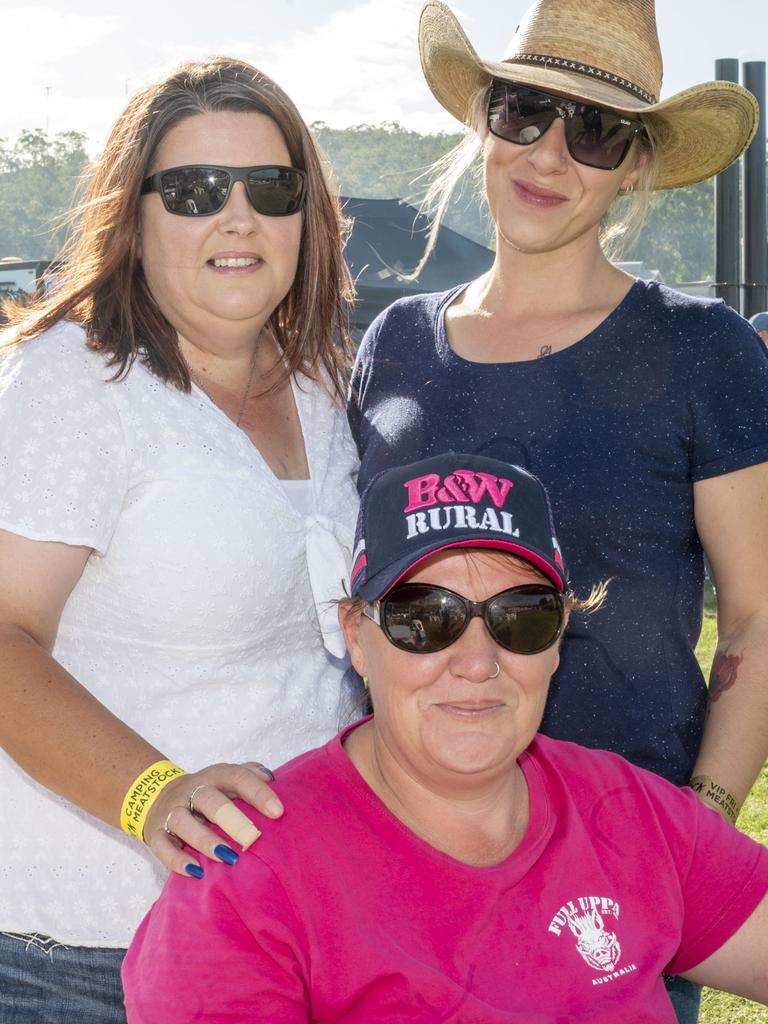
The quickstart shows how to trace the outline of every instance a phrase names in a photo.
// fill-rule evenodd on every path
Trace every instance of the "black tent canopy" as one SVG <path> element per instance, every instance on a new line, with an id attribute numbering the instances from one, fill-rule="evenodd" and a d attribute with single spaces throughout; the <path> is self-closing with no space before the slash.
<path id="1" fill-rule="evenodd" d="M 345 254 L 357 286 L 358 300 L 353 319 L 355 332 L 363 332 L 379 312 L 399 297 L 433 291 L 441 291 L 481 275 L 492 265 L 494 254 L 491 250 L 444 226 L 440 230 L 435 249 L 416 281 L 403 279 L 415 269 L 424 251 L 429 223 L 414 207 L 399 199 L 376 199 L 342 198 L 344 213 L 352 222 L 352 232 L 347 244 Z"/>

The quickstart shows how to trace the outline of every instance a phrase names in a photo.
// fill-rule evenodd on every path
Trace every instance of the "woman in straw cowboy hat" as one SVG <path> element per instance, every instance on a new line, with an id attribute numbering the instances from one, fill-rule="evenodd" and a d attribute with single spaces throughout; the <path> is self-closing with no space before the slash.
<path id="1" fill-rule="evenodd" d="M 633 280 L 605 255 L 608 210 L 622 192 L 636 225 L 653 189 L 680 187 L 708 178 L 738 158 L 754 135 L 759 110 L 753 96 L 733 83 L 705 83 L 660 102 L 662 67 L 652 0 L 538 0 L 523 17 L 502 61 L 484 61 L 477 55 L 450 10 L 438 0 L 427 0 L 420 22 L 421 59 L 428 83 L 438 101 L 473 131 L 445 165 L 432 195 L 440 216 L 451 187 L 481 153 L 486 198 L 496 231 L 496 259 L 487 275 L 445 293 L 400 300 L 376 320 L 361 345 L 351 390 L 350 419 L 362 455 L 361 488 L 381 469 L 447 449 L 473 450 L 526 466 L 550 489 L 556 516 L 567 524 L 563 546 L 574 554 L 572 578 L 577 590 L 612 576 L 611 600 L 589 622 L 572 622 L 541 729 L 552 736 L 615 751 L 681 785 L 691 782 L 701 796 L 733 821 L 767 754 L 768 694 L 763 675 L 768 646 L 766 507 L 768 496 L 768 359 L 752 329 L 720 302 L 693 300 L 658 284 Z M 708 693 L 694 654 L 702 615 L 703 549 L 717 582 L 719 642 Z"/>

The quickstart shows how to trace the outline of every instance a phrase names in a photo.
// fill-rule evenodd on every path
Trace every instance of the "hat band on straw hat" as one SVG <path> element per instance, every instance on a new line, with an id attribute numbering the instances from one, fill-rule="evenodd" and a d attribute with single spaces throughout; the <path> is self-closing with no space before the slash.
<path id="1" fill-rule="evenodd" d="M 756 133 L 759 116 L 758 100 L 742 86 L 728 82 L 705 82 L 660 100 L 663 69 L 655 18 L 654 0 L 535 0 L 520 22 L 504 55 L 498 60 L 481 60 L 450 8 L 441 0 L 425 0 L 419 27 L 419 44 L 422 67 L 428 84 L 439 104 L 460 120 L 469 125 L 476 114 L 473 102 L 496 78 L 644 121 L 658 163 L 653 189 L 689 186 L 721 172 L 742 154 Z"/>
<path id="2" fill-rule="evenodd" d="M 517 63 L 526 63 L 542 65 L 572 71 L 602 80 L 618 87 L 642 99 L 650 104 L 655 104 L 659 101 L 656 96 L 643 89 L 638 85 L 613 73 L 588 64 L 567 59 L 538 54 L 518 53 L 514 57 L 506 58 L 502 63 L 513 65 Z"/>

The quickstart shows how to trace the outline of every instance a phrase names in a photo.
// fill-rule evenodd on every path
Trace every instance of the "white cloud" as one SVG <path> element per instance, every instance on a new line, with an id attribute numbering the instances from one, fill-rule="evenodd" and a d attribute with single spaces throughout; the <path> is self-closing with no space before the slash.
<path id="1" fill-rule="evenodd" d="M 128 21 L 123 15 L 83 15 L 67 13 L 50 6 L 32 4 L 23 6 L 3 6 L 2 25 L 4 43 L 0 68 L 0 85 L 5 86 L 12 83 L 18 86 L 35 79 L 58 78 L 60 66 L 64 66 L 80 53 L 89 50 L 95 43 L 116 32 Z"/>
<path id="2" fill-rule="evenodd" d="M 99 107 L 102 93 L 97 83 L 92 80 L 89 95 L 82 97 L 74 94 L 72 69 L 73 63 L 91 59 L 105 40 L 114 35 L 128 22 L 126 16 L 101 14 L 91 16 L 69 13 L 48 5 L 4 6 L 2 13 L 3 46 L 0 61 L 0 94 L 13 98 L 13 103 L 4 103 L 0 116 L 0 136 L 14 137 L 21 128 L 50 127 L 51 131 L 77 126 L 81 108 L 87 106 Z M 77 119 L 69 117 L 74 104 L 78 109 Z"/>
<path id="3" fill-rule="evenodd" d="M 98 16 L 78 13 L 54 0 L 28 7 L 3 4 L 0 56 L 0 90 L 14 102 L 0 106 L 0 137 L 14 138 L 22 128 L 49 128 L 52 133 L 75 128 L 88 134 L 91 152 L 98 152 L 130 93 L 161 76 L 181 61 L 220 52 L 248 60 L 275 78 L 293 98 L 307 121 L 322 120 L 335 127 L 396 120 L 418 131 L 456 130 L 456 123 L 433 99 L 424 81 L 419 63 L 417 33 L 421 0 L 359 0 L 325 15 L 311 14 L 309 0 L 295 0 L 293 22 L 289 6 L 278 9 L 268 37 L 226 23 L 200 32 L 200 18 L 186 16 L 177 32 L 170 31 L 175 10 L 161 7 L 154 31 L 150 23 L 122 13 L 115 0 L 101 0 Z M 198 12 L 207 0 L 185 0 L 185 12 Z"/>
<path id="4" fill-rule="evenodd" d="M 323 120 L 336 127 L 385 121 L 402 121 L 429 131 L 455 127 L 455 122 L 436 105 L 424 81 L 418 56 L 417 35 L 421 0 L 365 0 L 361 3 L 337 11 L 315 28 L 296 31 L 282 43 L 253 50 L 249 56 L 255 64 L 271 75 L 285 88 L 308 121 Z"/>

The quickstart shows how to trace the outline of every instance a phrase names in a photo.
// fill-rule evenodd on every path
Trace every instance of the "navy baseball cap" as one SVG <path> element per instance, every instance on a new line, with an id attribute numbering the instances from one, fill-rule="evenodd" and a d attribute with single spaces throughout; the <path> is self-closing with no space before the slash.
<path id="1" fill-rule="evenodd" d="M 756 331 L 764 330 L 768 330 L 768 312 L 759 312 L 750 318 L 749 322 Z"/>
<path id="2" fill-rule="evenodd" d="M 372 601 L 381 599 L 420 562 L 436 552 L 452 548 L 490 548 L 515 554 L 547 576 L 561 593 L 566 587 L 567 575 L 556 537 L 547 493 L 538 478 L 520 467 L 478 455 L 448 453 L 384 471 L 372 479 L 362 495 L 352 563 L 351 594 Z"/>

